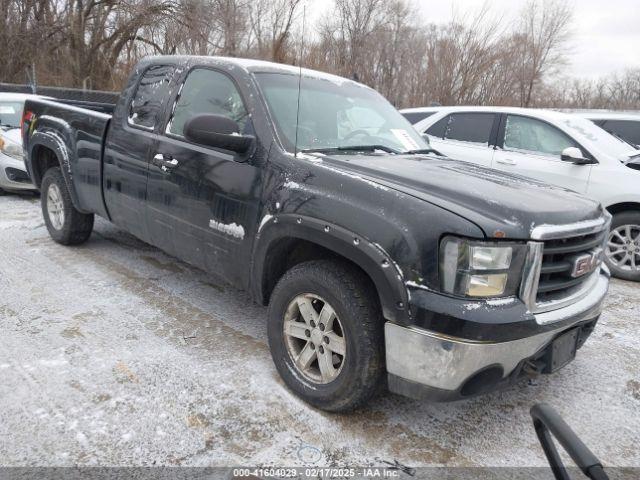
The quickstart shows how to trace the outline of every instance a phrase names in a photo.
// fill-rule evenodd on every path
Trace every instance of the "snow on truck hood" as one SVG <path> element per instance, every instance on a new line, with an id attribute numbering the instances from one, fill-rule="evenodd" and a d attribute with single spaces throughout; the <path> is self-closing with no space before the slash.
<path id="1" fill-rule="evenodd" d="M 337 155 L 321 157 L 324 167 L 336 168 L 370 183 L 402 192 L 451 211 L 474 222 L 490 237 L 497 229 L 505 232 L 510 239 L 529 239 L 532 228 L 544 224 L 568 224 L 597 218 L 603 214 L 599 203 L 567 189 L 553 186 L 522 176 L 505 173 L 466 162 L 428 155 Z"/>

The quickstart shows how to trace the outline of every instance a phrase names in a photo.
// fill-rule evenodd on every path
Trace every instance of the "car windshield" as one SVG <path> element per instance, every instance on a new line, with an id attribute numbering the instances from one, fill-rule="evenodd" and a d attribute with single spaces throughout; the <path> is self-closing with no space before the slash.
<path id="1" fill-rule="evenodd" d="M 347 151 L 372 150 L 389 153 L 429 149 L 428 145 L 401 114 L 385 99 L 374 90 L 350 81 L 339 82 L 330 78 L 300 77 L 291 74 L 257 73 L 256 77 L 265 98 L 279 136 L 286 150 L 294 153 L 297 133 L 297 151 L 328 150 Z M 300 86 L 300 104 L 298 113 L 297 102 L 299 82 Z"/>
<path id="2" fill-rule="evenodd" d="M 0 101 L 0 126 L 4 127 L 15 128 L 19 128 L 23 106 L 22 102 L 16 102 L 14 101 L 10 102 L 4 101 Z"/>
<path id="3" fill-rule="evenodd" d="M 589 120 L 575 116 L 571 116 L 561 121 L 577 139 L 581 143 L 590 143 L 600 150 L 617 158 L 624 156 L 634 155 L 634 148 L 628 143 L 612 135 Z"/>

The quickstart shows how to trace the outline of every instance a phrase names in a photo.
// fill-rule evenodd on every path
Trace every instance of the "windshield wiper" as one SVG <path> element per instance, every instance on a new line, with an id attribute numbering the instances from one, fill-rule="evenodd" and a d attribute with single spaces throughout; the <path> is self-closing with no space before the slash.
<path id="1" fill-rule="evenodd" d="M 304 149 L 300 152 L 307 153 L 315 152 L 318 153 L 324 153 L 339 152 L 343 151 L 347 152 L 352 151 L 361 151 L 372 152 L 378 150 L 394 154 L 400 154 L 403 152 L 384 145 L 356 145 L 354 146 L 344 146 L 321 148 L 316 148 Z"/>
<path id="2" fill-rule="evenodd" d="M 634 144 L 623 138 L 623 137 L 616 133 L 612 131 L 606 131 L 609 133 L 617 139 L 622 142 L 632 147 L 636 150 L 638 149 Z"/>
<path id="3" fill-rule="evenodd" d="M 432 153 L 440 156 L 444 156 L 443 154 L 436 150 L 432 148 L 428 148 L 424 149 L 420 149 L 410 150 L 404 153 L 409 154 L 427 154 Z"/>

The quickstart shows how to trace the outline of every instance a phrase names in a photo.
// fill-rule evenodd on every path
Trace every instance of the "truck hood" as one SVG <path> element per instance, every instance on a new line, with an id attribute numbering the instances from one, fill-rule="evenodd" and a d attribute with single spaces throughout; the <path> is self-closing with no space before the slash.
<path id="1" fill-rule="evenodd" d="M 504 173 L 469 163 L 431 155 L 337 155 L 320 157 L 325 168 L 334 168 L 404 193 L 441 207 L 470 220 L 482 229 L 488 237 L 503 236 L 514 239 L 529 239 L 533 228 L 540 225 L 564 225 L 600 217 L 604 213 L 599 203 L 567 189 L 551 186 L 526 177 Z"/>

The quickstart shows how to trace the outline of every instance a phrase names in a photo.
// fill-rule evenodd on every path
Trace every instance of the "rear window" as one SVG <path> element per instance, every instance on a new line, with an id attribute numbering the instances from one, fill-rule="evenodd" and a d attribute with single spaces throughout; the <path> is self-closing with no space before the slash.
<path id="1" fill-rule="evenodd" d="M 163 105 L 169 93 L 169 86 L 176 67 L 159 65 L 153 66 L 146 70 L 142 76 L 134 96 L 130 105 L 128 120 L 130 124 L 147 129 L 152 130 L 159 121 Z"/>
<path id="2" fill-rule="evenodd" d="M 494 121 L 495 115 L 491 113 L 458 113 L 450 115 L 448 123 L 444 135 L 445 139 L 455 140 L 489 145 L 490 136 Z"/>
<path id="3" fill-rule="evenodd" d="M 401 112 L 404 117 L 412 124 L 415 124 L 424 119 L 427 118 L 435 113 L 436 112 Z"/>

